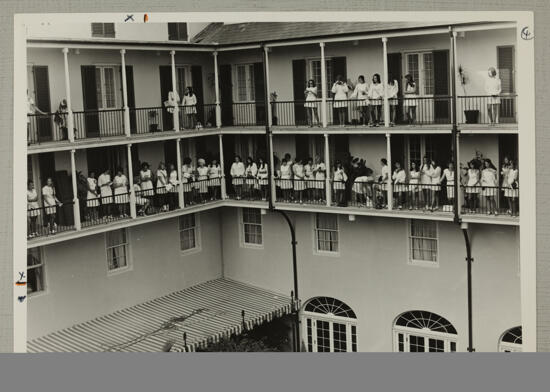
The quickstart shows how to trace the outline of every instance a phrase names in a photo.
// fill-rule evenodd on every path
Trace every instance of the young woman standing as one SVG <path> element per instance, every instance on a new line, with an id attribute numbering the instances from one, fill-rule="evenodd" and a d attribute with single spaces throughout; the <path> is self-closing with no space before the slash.
<path id="1" fill-rule="evenodd" d="M 443 173 L 439 181 L 442 182 L 444 178 L 446 181 L 446 195 L 449 203 L 454 209 L 454 202 L 455 194 L 454 190 L 455 172 L 453 163 L 449 161 L 448 167 L 444 169 Z"/>
<path id="2" fill-rule="evenodd" d="M 100 189 L 101 201 L 102 218 L 108 217 L 112 217 L 112 213 L 111 208 L 113 201 L 112 194 L 113 194 L 111 186 L 112 184 L 111 177 L 111 173 L 109 169 L 107 169 L 98 177 L 98 185 Z"/>
<path id="3" fill-rule="evenodd" d="M 432 202 L 431 197 L 431 188 L 432 180 L 431 182 L 433 172 L 433 168 L 427 157 L 428 156 L 424 156 L 422 165 L 420 169 L 420 180 L 422 192 L 422 202 L 424 206 L 424 209 L 428 210 Z"/>
<path id="4" fill-rule="evenodd" d="M 409 73 L 405 77 L 406 81 L 404 95 L 404 101 L 403 105 L 405 110 L 405 114 L 407 119 L 407 122 L 411 125 L 415 124 L 416 119 L 417 93 L 417 85 L 413 78 Z"/>
<path id="5" fill-rule="evenodd" d="M 99 219 L 99 215 L 98 208 L 100 204 L 99 201 L 98 186 L 98 182 L 95 177 L 95 172 L 91 171 L 87 179 L 87 200 L 86 205 L 88 213 L 87 215 L 89 220 L 94 221 Z"/>
<path id="6" fill-rule="evenodd" d="M 419 209 L 419 187 L 421 172 L 420 174 L 419 168 L 416 162 L 412 161 L 410 165 L 409 175 L 410 177 L 408 190 L 409 194 L 409 210 L 414 209 Z"/>
<path id="7" fill-rule="evenodd" d="M 212 159 L 211 163 L 209 167 L 208 175 L 209 181 L 209 186 L 210 200 L 216 200 L 220 199 L 221 175 L 221 167 L 216 159 Z"/>
<path id="8" fill-rule="evenodd" d="M 393 173 L 392 178 L 394 186 L 393 193 L 397 195 L 397 205 L 398 209 L 402 209 L 404 202 L 404 196 L 406 189 L 406 173 L 399 162 L 394 162 L 395 169 Z"/>
<path id="9" fill-rule="evenodd" d="M 313 159 L 310 157 L 308 157 L 306 163 L 304 166 L 304 171 L 306 186 L 306 200 L 310 202 L 315 201 L 314 195 L 313 195 L 315 187 L 315 177 L 313 169 L 314 169 Z"/>
<path id="10" fill-rule="evenodd" d="M 186 205 L 191 205 L 195 203 L 195 202 L 192 196 L 193 192 L 194 169 L 192 165 L 192 161 L 190 157 L 184 157 L 182 165 L 182 180 L 184 196 L 184 200 Z"/>
<path id="11" fill-rule="evenodd" d="M 263 158 L 259 157 L 257 161 L 257 165 L 258 169 L 257 174 L 257 181 L 259 188 L 260 186 L 261 197 L 263 201 L 267 200 L 268 184 L 268 175 L 269 175 L 267 162 L 264 162 Z"/>
<path id="12" fill-rule="evenodd" d="M 371 116 L 371 126 L 379 127 L 381 120 L 381 114 L 382 100 L 384 96 L 384 87 L 381 82 L 380 75 L 376 73 L 377 74 L 373 74 L 372 83 L 369 88 L 368 92 L 370 112 Z"/>
<path id="13" fill-rule="evenodd" d="M 160 161 L 156 174 L 157 181 L 156 184 L 156 192 L 157 206 L 163 211 L 169 211 L 169 204 L 167 198 L 168 189 L 167 191 L 168 179 L 168 175 L 164 163 Z"/>
<path id="14" fill-rule="evenodd" d="M 345 172 L 342 164 L 340 160 L 337 160 L 334 167 L 333 182 L 333 188 L 335 195 L 335 201 L 337 206 L 345 206 L 345 193 L 346 183 L 348 178 Z"/>
<path id="15" fill-rule="evenodd" d="M 46 184 L 42 189 L 42 197 L 45 211 L 47 218 L 47 222 L 48 230 L 51 234 L 55 234 L 57 230 L 56 216 L 57 208 L 63 205 L 57 198 L 52 178 L 48 177 L 46 183 Z"/>
<path id="16" fill-rule="evenodd" d="M 468 163 L 468 182 L 466 188 L 467 205 L 470 213 L 475 213 L 477 208 L 478 198 L 480 191 L 480 171 L 476 164 L 477 163 L 473 160 Z"/>
<path id="17" fill-rule="evenodd" d="M 433 170 L 431 174 L 431 202 L 430 211 L 439 210 L 439 196 L 441 188 L 441 182 L 442 172 L 441 167 L 437 164 L 435 160 L 432 159 L 431 164 Z"/>
<path id="18" fill-rule="evenodd" d="M 388 187 L 387 185 L 390 180 L 390 168 L 388 167 L 387 160 L 386 158 L 382 158 L 380 161 L 382 167 L 381 170 L 381 175 L 379 178 L 380 187 L 383 199 L 382 208 L 386 208 L 388 201 L 388 197 L 387 193 L 388 191 Z"/>
<path id="19" fill-rule="evenodd" d="M 285 158 L 283 158 L 280 168 L 280 187 L 282 191 L 283 199 L 284 202 L 291 202 L 292 196 L 291 198 L 291 193 L 293 188 L 292 179 L 292 166 L 290 162 Z"/>
<path id="20" fill-rule="evenodd" d="M 488 77 L 485 83 L 485 91 L 488 96 L 487 107 L 491 126 L 499 123 L 499 110 L 501 101 L 500 96 L 502 90 L 500 77 L 498 78 L 496 69 L 493 67 L 488 68 Z"/>
<path id="21" fill-rule="evenodd" d="M 497 170 L 490 159 L 485 159 L 483 169 L 481 173 L 481 177 L 482 195 L 486 198 L 487 204 L 487 214 L 490 215 L 492 214 L 497 215 L 497 207 L 495 198 L 498 194 L 497 189 L 498 185 L 497 174 Z"/>
<path id="22" fill-rule="evenodd" d="M 236 199 L 240 200 L 242 196 L 242 190 L 244 182 L 245 172 L 245 167 L 241 160 L 240 156 L 236 155 L 234 159 L 234 163 L 232 165 L 230 170 L 230 174 L 232 178 L 232 184 L 235 191 Z"/>
<path id="23" fill-rule="evenodd" d="M 308 127 L 313 127 L 313 122 L 315 118 L 316 125 L 320 127 L 321 126 L 320 122 L 317 108 L 318 100 L 318 90 L 313 79 L 308 80 L 306 88 L 304 92 L 305 96 L 305 101 L 304 106 L 306 109 L 307 121 Z"/>
<path id="24" fill-rule="evenodd" d="M 514 160 L 510 160 L 509 165 L 510 167 L 507 178 L 507 186 L 505 192 L 505 197 L 507 198 L 509 207 L 509 214 L 513 216 L 518 216 L 518 206 L 517 206 L 519 195 L 519 173 L 518 168 Z"/>
<path id="25" fill-rule="evenodd" d="M 257 181 L 257 175 L 258 169 L 256 164 L 251 157 L 248 157 L 246 163 L 245 176 L 246 174 L 245 187 L 245 196 L 249 199 L 253 199 L 256 187 Z"/>
<path id="26" fill-rule="evenodd" d="M 399 82 L 390 75 L 387 86 L 387 90 L 390 112 L 390 121 L 389 125 L 392 127 L 395 125 L 396 121 L 397 110 L 398 102 Z"/>
<path id="27" fill-rule="evenodd" d="M 168 185 L 167 183 L 168 191 L 168 200 L 169 210 L 173 210 L 177 208 L 178 204 L 179 182 L 178 177 L 178 173 L 174 165 L 170 164 L 168 167 Z"/>
<path id="28" fill-rule="evenodd" d="M 190 124 L 190 129 L 194 129 L 198 125 L 196 117 L 197 113 L 196 105 L 197 103 L 197 99 L 195 95 L 191 86 L 186 88 L 186 92 L 183 98 L 182 103 L 186 115 Z"/>
<path id="29" fill-rule="evenodd" d="M 35 188 L 33 180 L 28 180 L 27 197 L 27 214 L 28 220 L 27 237 L 32 238 L 38 235 L 37 225 L 37 221 L 38 217 L 41 213 L 38 201 L 38 195 Z"/>
<path id="30" fill-rule="evenodd" d="M 112 186 L 114 190 L 114 194 L 115 202 L 117 206 L 120 219 L 128 217 L 128 213 L 127 209 L 129 201 L 128 194 L 128 181 L 127 177 L 123 173 L 122 168 L 118 167 L 117 172 L 114 178 Z"/>
<path id="31" fill-rule="evenodd" d="M 361 114 L 361 120 L 363 127 L 370 123 L 369 118 L 369 102 L 368 95 L 369 89 L 367 84 L 363 75 L 358 76 L 358 82 L 355 88 L 352 96 L 358 100 L 357 103 L 358 108 Z"/>
<path id="32" fill-rule="evenodd" d="M 205 204 L 208 193 L 209 173 L 209 169 L 206 165 L 205 159 L 199 158 L 197 162 L 198 163 L 197 170 L 197 180 L 195 188 L 198 190 L 200 202 Z"/>
<path id="33" fill-rule="evenodd" d="M 315 163 L 313 167 L 313 173 L 315 177 L 315 187 L 314 191 L 315 195 L 314 194 L 315 199 L 321 203 L 325 200 L 326 194 L 324 191 L 326 183 L 326 167 L 324 163 L 318 155 L 315 158 Z"/>
<path id="34" fill-rule="evenodd" d="M 303 163 L 302 159 L 298 158 L 292 168 L 294 180 L 293 182 L 294 186 L 294 201 L 303 204 L 303 193 L 306 188 L 305 177 L 305 172 Z"/>
<path id="35" fill-rule="evenodd" d="M 137 214 L 137 215 L 142 216 L 146 215 L 150 205 L 150 200 L 142 196 L 142 190 L 140 184 L 140 177 L 141 176 L 138 175 L 134 176 L 134 186 L 133 184 L 136 201 L 136 206 L 138 207 Z"/>
<path id="36" fill-rule="evenodd" d="M 349 88 L 347 84 L 343 79 L 342 75 L 337 75 L 336 80 L 332 87 L 331 91 L 333 94 L 333 107 L 337 112 L 338 122 L 341 127 L 345 127 L 345 123 L 347 108 L 347 103 Z"/>
<path id="37" fill-rule="evenodd" d="M 142 196 L 147 198 L 151 201 L 154 196 L 154 191 L 152 177 L 152 173 L 147 162 L 143 162 L 141 167 L 140 174 L 140 179 L 142 194 Z"/>

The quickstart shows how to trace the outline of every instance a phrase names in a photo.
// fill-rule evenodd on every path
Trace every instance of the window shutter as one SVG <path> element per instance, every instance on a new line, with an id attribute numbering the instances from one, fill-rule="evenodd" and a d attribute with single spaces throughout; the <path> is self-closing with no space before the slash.
<path id="1" fill-rule="evenodd" d="M 178 23 L 178 34 L 177 39 L 184 41 L 188 41 L 187 23 Z"/>
<path id="2" fill-rule="evenodd" d="M 178 38 L 178 24 L 176 23 L 168 23 L 168 39 L 171 40 L 177 40 Z"/>
<path id="3" fill-rule="evenodd" d="M 206 122 L 204 117 L 203 94 L 202 67 L 194 65 L 191 68 L 192 83 L 193 89 L 197 99 L 197 104 L 196 106 L 198 119 L 204 126 Z"/>
<path id="4" fill-rule="evenodd" d="M 162 109 L 163 107 L 162 124 L 162 130 L 173 130 L 173 114 L 168 111 L 164 103 L 168 98 L 168 94 L 172 89 L 171 67 L 162 65 L 159 67 L 160 75 L 161 104 Z"/>
<path id="5" fill-rule="evenodd" d="M 508 46 L 506 47 L 497 47 L 497 58 L 498 63 L 497 66 L 499 70 L 499 76 L 501 80 L 502 93 L 512 93 L 515 91 L 514 80 L 514 46 Z"/>
<path id="6" fill-rule="evenodd" d="M 266 118 L 265 86 L 264 79 L 263 62 L 254 63 L 253 69 L 254 77 L 254 90 L 256 106 L 256 124 L 261 125 L 265 124 Z"/>
<path id="7" fill-rule="evenodd" d="M 447 50 L 433 51 L 434 84 L 434 96 L 449 96 L 449 51 Z M 436 123 L 450 123 L 450 99 L 442 99 L 434 98 L 434 114 Z"/>
<path id="8" fill-rule="evenodd" d="M 104 33 L 103 24 L 101 23 L 91 23 L 92 37 L 102 37 Z"/>
<path id="9" fill-rule="evenodd" d="M 295 103 L 294 104 L 295 125 L 306 125 L 306 117 L 304 105 L 303 101 L 305 100 L 304 92 L 306 87 L 306 62 L 304 59 L 292 60 L 293 94 Z M 319 86 L 318 87 L 318 91 L 320 91 Z"/>
<path id="10" fill-rule="evenodd" d="M 113 23 L 105 23 L 103 24 L 104 32 L 104 37 L 109 38 L 114 38 L 115 36 L 115 24 Z"/>
<path id="11" fill-rule="evenodd" d="M 223 125 L 228 126 L 233 125 L 233 114 L 232 110 L 233 96 L 232 73 L 230 64 L 224 64 L 219 66 L 219 79 L 220 91 L 222 122 Z"/>
<path id="12" fill-rule="evenodd" d="M 82 79 L 83 97 L 83 104 L 85 110 L 94 110 L 98 109 L 97 95 L 96 76 L 96 67 L 92 65 L 93 66 L 86 66 L 82 65 L 81 68 Z"/>

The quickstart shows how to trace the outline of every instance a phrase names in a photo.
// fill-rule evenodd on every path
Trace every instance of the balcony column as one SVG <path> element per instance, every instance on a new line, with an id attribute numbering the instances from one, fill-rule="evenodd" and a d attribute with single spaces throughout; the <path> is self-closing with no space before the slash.
<path id="1" fill-rule="evenodd" d="M 266 100 L 267 98 L 266 107 L 266 111 L 267 119 L 269 127 L 273 126 L 272 125 L 272 112 L 271 101 L 269 77 L 269 66 L 268 55 L 270 50 L 269 47 L 264 46 L 265 60 L 265 83 L 264 81 L 266 92 Z"/>
<path id="2" fill-rule="evenodd" d="M 223 149 L 223 138 L 222 134 L 218 134 L 219 144 L 219 154 L 221 174 L 221 196 L 222 200 L 228 199 L 227 198 L 226 186 L 225 177 L 225 169 Z"/>
<path id="3" fill-rule="evenodd" d="M 450 71 L 450 75 L 452 75 L 451 86 L 452 92 L 452 105 L 454 110 L 451 110 L 451 124 L 455 124 L 455 116 L 457 116 L 457 98 L 456 83 L 457 79 L 456 70 L 458 69 L 457 62 L 457 32 L 453 30 L 451 33 L 451 48 L 452 54 L 451 52 Z"/>
<path id="4" fill-rule="evenodd" d="M 171 65 L 172 87 L 172 91 L 173 93 L 177 92 L 177 80 L 176 76 L 175 57 L 175 52 L 173 49 L 171 52 L 170 50 L 171 60 Z M 179 117 L 179 101 L 174 108 L 173 117 L 174 130 L 177 132 L 181 131 L 180 130 Z"/>
<path id="5" fill-rule="evenodd" d="M 388 81 L 389 77 L 388 73 L 387 48 L 387 37 L 382 37 L 383 51 L 383 78 L 382 82 L 384 87 L 384 119 L 385 127 L 389 127 L 390 119 L 390 111 L 388 95 Z"/>
<path id="6" fill-rule="evenodd" d="M 121 56 L 121 63 L 122 85 L 123 104 L 124 116 L 124 128 L 126 137 L 131 137 L 130 122 L 130 117 L 128 104 L 127 83 L 126 71 L 125 56 L 126 50 L 121 48 L 120 52 Z"/>
<path id="7" fill-rule="evenodd" d="M 325 144 L 324 142 L 325 167 L 326 165 L 325 181 L 326 203 L 327 207 L 332 205 L 332 192 L 330 179 L 331 173 L 330 151 L 329 144 L 329 134 L 325 133 L 324 136 Z"/>
<path id="8" fill-rule="evenodd" d="M 269 168 L 271 179 L 272 179 L 271 184 L 271 198 L 273 202 L 276 202 L 276 190 L 275 173 L 275 169 L 273 149 L 273 136 L 271 132 L 269 134 L 269 150 L 271 153 L 269 157 Z"/>
<path id="9" fill-rule="evenodd" d="M 70 82 L 69 75 L 68 56 L 69 48 L 63 48 L 62 50 L 64 57 L 64 65 L 65 87 L 65 91 L 67 107 L 67 122 L 66 120 L 68 136 L 70 142 L 75 142 L 74 125 L 74 116 L 72 110 L 70 94 Z"/>
<path id="10" fill-rule="evenodd" d="M 178 178 L 179 183 L 178 192 L 178 205 L 180 209 L 183 209 L 185 204 L 184 202 L 183 181 L 182 167 L 181 150 L 181 139 L 178 138 L 176 141 L 177 166 Z"/>
<path id="11" fill-rule="evenodd" d="M 75 149 L 70 150 L 71 170 L 71 174 L 73 197 L 73 206 L 74 224 L 76 230 L 81 230 L 80 210 L 79 199 L 78 200 L 77 177 L 75 159 Z"/>
<path id="12" fill-rule="evenodd" d="M 388 210 L 392 210 L 393 208 L 393 191 L 392 174 L 392 170 L 391 147 L 391 135 L 388 133 L 386 133 L 387 145 L 387 150 L 386 157 L 389 170 L 389 177 L 387 181 L 387 194 Z"/>
<path id="13" fill-rule="evenodd" d="M 137 217 L 136 206 L 136 198 L 133 179 L 134 179 L 133 171 L 132 156 L 131 150 L 132 144 L 127 144 L 128 179 L 130 191 L 130 213 L 131 217 L 135 219 Z"/>
<path id="14" fill-rule="evenodd" d="M 215 92 L 215 101 L 216 127 L 220 129 L 222 125 L 221 118 L 220 93 L 219 85 L 219 81 L 218 58 L 218 52 L 214 50 L 213 54 L 214 62 L 214 70 Z"/>
<path id="15" fill-rule="evenodd" d="M 325 46 L 325 42 L 320 42 L 321 58 L 321 67 L 322 99 L 321 112 L 323 128 L 326 128 L 328 123 L 327 118 L 327 80 L 326 69 L 325 52 L 324 50 Z"/>

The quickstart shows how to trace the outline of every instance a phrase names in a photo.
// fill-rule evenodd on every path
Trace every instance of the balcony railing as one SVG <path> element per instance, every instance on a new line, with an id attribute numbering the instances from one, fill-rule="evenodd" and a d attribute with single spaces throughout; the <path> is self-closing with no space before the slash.
<path id="1" fill-rule="evenodd" d="M 513 187 L 506 187 L 464 186 L 461 189 L 464 200 L 462 208 L 462 214 L 479 214 L 494 215 L 501 214 L 515 216 L 519 216 L 519 186 Z"/>
<path id="2" fill-rule="evenodd" d="M 54 206 L 31 208 L 27 210 L 27 238 L 29 239 L 51 235 L 67 231 L 74 230 L 73 201 L 65 201 L 60 205 Z"/>
<path id="3" fill-rule="evenodd" d="M 100 196 L 96 198 L 88 198 L 84 200 L 80 200 L 81 214 L 83 218 L 80 225 L 84 228 L 98 225 L 105 224 L 130 218 L 130 192 L 123 192 L 125 193 L 114 194 L 111 196 Z"/>
<path id="4" fill-rule="evenodd" d="M 498 123 L 517 123 L 516 109 L 517 101 L 517 96 L 513 94 L 497 96 L 457 96 L 457 122 L 463 124 L 495 124 L 498 117 Z"/>
<path id="5" fill-rule="evenodd" d="M 74 112 L 75 139 L 106 138 L 116 136 L 122 136 L 125 134 L 123 109 L 110 109 L 106 110 L 92 110 L 78 111 Z"/>
<path id="6" fill-rule="evenodd" d="M 233 103 L 231 117 L 232 121 L 228 125 L 227 116 L 225 122 L 222 118 L 222 121 L 225 125 L 244 126 L 260 126 L 265 125 L 266 117 L 265 102 L 246 102 L 242 103 Z"/>
<path id="7" fill-rule="evenodd" d="M 286 179 L 276 178 L 275 181 L 277 194 L 275 199 L 279 202 L 305 204 L 311 204 L 322 205 L 326 204 L 326 180 L 302 179 Z"/>
<path id="8" fill-rule="evenodd" d="M 236 178 L 232 178 L 227 181 L 227 198 L 235 200 L 262 201 L 267 200 L 268 194 L 268 182 L 267 178 L 263 179 L 253 178 L 240 177 Z"/>
<path id="9" fill-rule="evenodd" d="M 198 180 L 186 179 L 183 184 L 184 200 L 186 207 L 191 205 L 202 204 L 213 201 L 221 200 L 221 178 L 213 178 L 209 179 L 204 179 Z"/>
<path id="10" fill-rule="evenodd" d="M 28 128 L 27 132 L 28 144 L 38 144 L 43 142 L 60 141 L 64 141 L 68 140 L 67 113 L 50 113 L 45 115 L 39 114 L 31 114 L 27 115 L 27 126 Z"/>
<path id="11" fill-rule="evenodd" d="M 166 131 L 172 131 L 173 126 L 169 129 L 165 129 L 163 119 L 163 107 L 147 107 L 143 108 L 129 108 L 130 120 L 130 125 L 131 133 L 140 134 L 145 134 Z"/>

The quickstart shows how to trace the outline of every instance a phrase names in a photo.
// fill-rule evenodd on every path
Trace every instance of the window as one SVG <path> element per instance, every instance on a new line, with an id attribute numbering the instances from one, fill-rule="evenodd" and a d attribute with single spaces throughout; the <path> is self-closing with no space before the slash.
<path id="1" fill-rule="evenodd" d="M 113 271 L 124 269 L 128 267 L 128 246 L 127 233 L 126 229 L 121 229 L 119 230 L 111 231 L 106 233 L 106 244 L 108 267 L 108 271 L 112 272 Z"/>
<path id="2" fill-rule="evenodd" d="M 42 249 L 38 247 L 28 249 L 27 256 L 27 295 L 44 291 L 44 266 L 42 254 Z"/>
<path id="3" fill-rule="evenodd" d="M 234 98 L 236 102 L 251 102 L 255 101 L 254 74 L 254 68 L 253 64 L 239 64 L 234 67 L 234 77 L 236 88 L 234 92 Z"/>
<path id="4" fill-rule="evenodd" d="M 437 226 L 437 222 L 426 220 L 420 220 L 414 219 L 409 221 L 409 258 L 410 262 L 417 263 L 415 262 L 434 264 L 438 262 L 438 249 Z"/>
<path id="5" fill-rule="evenodd" d="M 514 76 L 515 72 L 514 61 L 514 46 L 502 46 L 497 48 L 497 59 L 498 75 L 501 79 L 501 83 L 502 93 L 514 93 L 515 89 Z"/>
<path id="6" fill-rule="evenodd" d="M 258 246 L 263 244 L 262 227 L 262 221 L 261 212 L 259 209 L 247 208 L 242 208 L 242 235 L 243 233 L 242 241 L 244 245 L 253 245 Z"/>
<path id="7" fill-rule="evenodd" d="M 114 38 L 115 36 L 115 27 L 114 23 L 92 23 L 91 26 L 92 33 L 92 37 Z"/>
<path id="8" fill-rule="evenodd" d="M 316 252 L 332 252 L 336 253 L 339 251 L 338 224 L 338 216 L 334 214 L 322 214 L 318 213 L 315 217 L 315 230 Z"/>
<path id="9" fill-rule="evenodd" d="M 180 247 L 182 251 L 196 250 L 200 248 L 199 239 L 199 233 L 200 233 L 198 221 L 198 215 L 192 214 L 180 216 L 179 221 Z"/>
<path id="10" fill-rule="evenodd" d="M 498 350 L 500 352 L 522 352 L 522 326 L 517 326 L 506 331 L 501 337 L 499 341 L 499 345 Z"/>
<path id="11" fill-rule="evenodd" d="M 175 40 L 186 41 L 188 40 L 188 36 L 187 23 L 168 23 L 168 39 L 171 40 Z"/>
<path id="12" fill-rule="evenodd" d="M 457 332 L 453 325 L 446 319 L 436 314 L 425 311 L 415 310 L 406 312 L 397 317 L 393 327 L 394 333 L 394 351 L 401 352 L 456 352 Z"/>
<path id="13" fill-rule="evenodd" d="M 356 316 L 353 310 L 346 304 L 338 299 L 327 297 L 316 297 L 307 302 L 303 309 L 302 315 L 304 328 L 304 334 L 307 338 L 307 352 L 357 352 L 357 337 Z"/>
<path id="14" fill-rule="evenodd" d="M 411 74 L 416 82 L 419 94 L 422 95 L 434 95 L 434 76 L 433 57 L 433 53 L 429 52 L 425 52 L 423 53 L 410 53 L 406 54 L 406 73 Z"/>
<path id="15" fill-rule="evenodd" d="M 322 90 L 325 86 L 327 92 L 329 92 L 334 82 L 332 78 L 333 74 L 332 67 L 332 59 L 325 59 L 326 71 L 327 85 L 322 87 L 321 68 L 321 59 L 309 59 L 307 67 L 307 79 L 313 79 L 315 82 L 315 84 L 318 88 L 318 98 L 322 97 Z"/>
<path id="16" fill-rule="evenodd" d="M 96 67 L 96 87 L 98 107 L 100 109 L 112 109 L 116 108 L 116 98 L 115 75 L 115 67 Z"/>
<path id="17" fill-rule="evenodd" d="M 188 86 L 192 86 L 192 81 L 191 70 L 189 66 L 176 66 L 176 76 L 177 90 L 180 97 L 182 99 Z"/>

